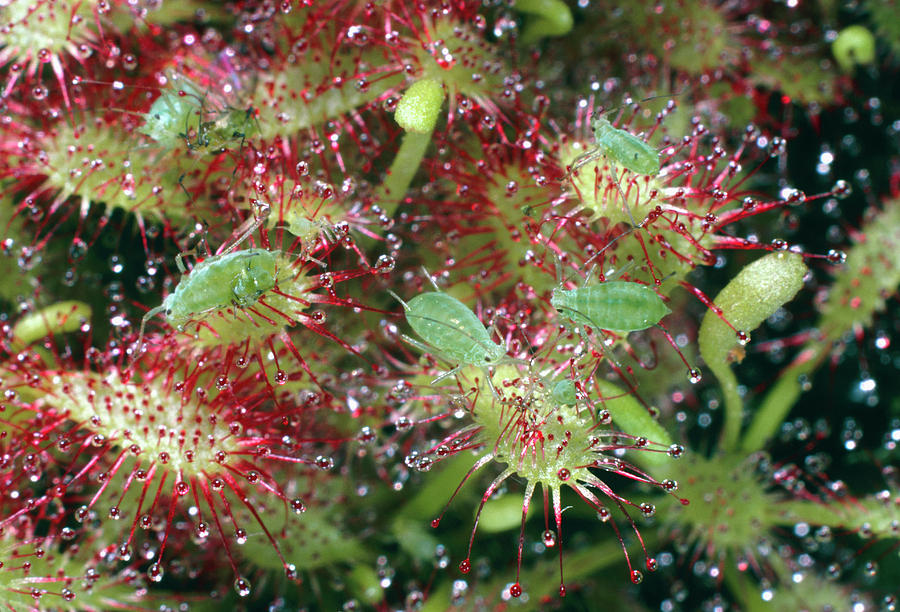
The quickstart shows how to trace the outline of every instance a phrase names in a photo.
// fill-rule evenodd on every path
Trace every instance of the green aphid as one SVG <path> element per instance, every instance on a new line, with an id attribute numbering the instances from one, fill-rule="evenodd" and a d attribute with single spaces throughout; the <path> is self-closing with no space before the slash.
<path id="1" fill-rule="evenodd" d="M 208 256 L 200 261 L 189 271 L 183 266 L 183 253 L 176 256 L 176 264 L 183 277 L 174 291 L 165 297 L 162 304 L 148 311 L 142 318 L 137 351 L 141 350 L 145 326 L 148 320 L 161 312 L 165 314 L 167 322 L 181 332 L 189 322 L 198 320 L 210 312 L 230 307 L 249 308 L 266 292 L 274 288 L 278 281 L 279 253 L 260 248 L 255 248 L 233 251 L 265 221 L 270 209 L 264 204 L 255 218 L 249 219 L 237 231 L 237 239 L 220 254 Z"/>
<path id="2" fill-rule="evenodd" d="M 589 162 L 605 157 L 616 165 L 636 174 L 651 176 L 657 176 L 660 172 L 659 153 L 638 137 L 621 128 L 616 128 L 604 116 L 597 116 L 590 121 L 595 140 L 595 147 L 584 153 L 574 160 L 570 173 L 572 173 Z"/>
<path id="3" fill-rule="evenodd" d="M 471 309 L 457 299 L 441 291 L 435 286 L 436 291 L 423 293 L 406 302 L 394 293 L 390 292 L 403 306 L 407 322 L 425 344 L 405 336 L 404 340 L 426 352 L 430 352 L 449 362 L 457 364 L 455 368 L 441 375 L 435 382 L 455 373 L 463 366 L 474 366 L 486 369 L 511 360 L 506 357 L 506 348 L 492 340 L 489 332 Z M 490 384 L 490 377 L 486 377 Z"/>
<path id="4" fill-rule="evenodd" d="M 579 327 L 588 326 L 596 331 L 605 330 L 620 333 L 643 330 L 655 325 L 664 317 L 671 312 L 662 299 L 651 287 L 636 282 L 626 281 L 608 281 L 591 286 L 568 290 L 558 287 L 553 290 L 551 297 L 551 304 L 559 313 L 568 318 Z"/>

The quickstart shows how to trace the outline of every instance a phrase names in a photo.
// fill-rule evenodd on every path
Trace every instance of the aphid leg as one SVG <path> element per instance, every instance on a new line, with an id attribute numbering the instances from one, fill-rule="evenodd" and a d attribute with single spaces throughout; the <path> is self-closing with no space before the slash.
<path id="1" fill-rule="evenodd" d="M 456 367 L 450 370 L 441 373 L 438 377 L 431 381 L 431 384 L 434 385 L 446 378 L 456 374 L 461 368 L 460 366 L 456 366 Z"/>
<path id="2" fill-rule="evenodd" d="M 430 274 L 424 266 L 422 266 L 421 269 L 423 272 L 425 276 L 432 285 L 437 292 L 441 292 L 441 290 L 436 283 Z"/>
<path id="3" fill-rule="evenodd" d="M 424 353 L 433 354 L 434 349 L 423 343 L 404 334 L 401 334 L 401 338 L 406 342 L 412 346 L 418 349 Z"/>
<path id="4" fill-rule="evenodd" d="M 618 191 L 622 198 L 624 212 L 625 211 L 629 218 L 632 228 L 638 228 L 642 227 L 643 221 L 639 225 L 635 220 L 632 213 L 631 208 L 628 203 L 625 193 L 621 186 L 617 172 L 617 169 L 611 169 L 611 173 L 612 179 L 616 186 Z M 622 175 L 623 177 L 628 170 L 623 168 Z"/>
<path id="5" fill-rule="evenodd" d="M 597 337 L 590 339 L 590 343 L 601 351 L 606 359 L 614 365 L 614 370 L 621 374 L 624 379 L 625 370 L 613 354 L 610 348 L 605 345 L 604 338 L 605 331 L 588 316 L 574 309 L 567 309 L 590 322 L 590 328 L 594 330 Z M 586 332 L 576 328 L 577 333 L 582 337 L 583 341 L 588 342 Z M 574 321 L 574 317 L 568 317 Z"/>
<path id="6" fill-rule="evenodd" d="M 198 257 L 205 258 L 209 256 L 210 250 L 208 240 L 208 224 L 205 220 L 202 221 L 203 227 L 199 241 L 195 246 L 195 250 L 198 256 Z"/>
<path id="7" fill-rule="evenodd" d="M 590 150 L 586 151 L 575 158 L 565 175 L 563 180 L 572 180 L 572 176 L 583 166 L 603 156 L 600 147 L 595 147 Z"/>
<path id="8" fill-rule="evenodd" d="M 143 317 L 142 317 L 138 340 L 136 345 L 133 349 L 133 357 L 132 361 L 134 361 L 141 352 L 143 345 L 143 338 L 147 321 L 161 312 L 166 311 L 166 304 L 164 303 L 147 311 Z"/>
<path id="9" fill-rule="evenodd" d="M 405 311 L 409 311 L 409 307 L 407 303 L 395 293 L 392 290 L 388 289 L 388 293 L 390 293 L 403 307 Z"/>
<path id="10" fill-rule="evenodd" d="M 178 271 L 183 275 L 188 273 L 187 269 L 183 261 L 183 256 L 190 254 L 194 251 L 192 249 L 187 251 L 183 251 L 175 255 L 175 260 Z"/>
<path id="11" fill-rule="evenodd" d="M 625 263 L 624 265 L 617 269 L 613 268 L 612 272 L 608 272 L 604 273 L 605 280 L 614 280 L 624 274 L 636 265 L 635 261 L 633 260 Z"/>
<path id="12" fill-rule="evenodd" d="M 582 268 L 601 255 L 621 238 L 636 231 L 636 227 L 632 227 L 618 235 L 604 246 L 602 249 L 590 257 L 582 263 Z M 554 253 L 555 257 L 556 272 L 557 282 L 560 287 L 564 287 L 564 285 L 569 279 L 563 278 L 562 262 L 559 254 Z M 592 273 L 597 264 L 594 264 L 589 270 L 585 278 L 585 286 Z"/>
<path id="13" fill-rule="evenodd" d="M 501 397 L 494 385 L 492 381 L 491 373 L 488 368 L 483 368 L 482 370 L 484 374 L 485 379 L 495 398 L 499 400 Z"/>
<path id="14" fill-rule="evenodd" d="M 179 177 L 177 182 L 187 196 L 189 202 L 193 202 L 193 199 L 190 193 L 187 189 L 183 182 L 185 177 L 187 173 L 183 172 Z"/>
<path id="15" fill-rule="evenodd" d="M 229 245 L 227 240 L 224 246 L 220 246 L 216 255 L 224 255 L 232 251 L 248 238 L 254 232 L 265 223 L 269 215 L 271 208 L 267 203 L 257 200 L 254 202 L 254 212 L 253 217 L 247 219 L 237 228 L 233 234 L 234 238 Z"/>

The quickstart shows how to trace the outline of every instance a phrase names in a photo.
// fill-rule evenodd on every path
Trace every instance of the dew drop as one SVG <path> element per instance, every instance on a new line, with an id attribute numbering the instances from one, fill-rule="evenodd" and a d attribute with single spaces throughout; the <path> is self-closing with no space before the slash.
<path id="1" fill-rule="evenodd" d="M 518 582 L 510 586 L 509 590 L 511 597 L 517 598 L 521 596 L 523 591 L 521 586 Z"/>
<path id="2" fill-rule="evenodd" d="M 154 563 L 148 568 L 147 573 L 149 579 L 152 582 L 158 583 L 162 581 L 163 575 L 164 573 L 162 568 L 159 563 Z"/>
<path id="3" fill-rule="evenodd" d="M 665 491 L 672 491 L 677 490 L 678 486 L 677 481 L 670 479 L 665 479 L 660 483 Z"/>
<path id="4" fill-rule="evenodd" d="M 299 498 L 294 498 L 290 503 L 291 508 L 294 513 L 299 515 L 306 512 L 306 507 L 303 501 Z"/>
<path id="5" fill-rule="evenodd" d="M 843 180 L 838 180 L 833 187 L 832 190 L 835 196 L 839 199 L 845 199 L 851 195 L 852 191 L 852 187 L 847 181 Z"/>
<path id="6" fill-rule="evenodd" d="M 846 253 L 844 251 L 832 249 L 827 252 L 826 258 L 830 263 L 838 265 L 846 263 L 847 257 Z"/>
<path id="7" fill-rule="evenodd" d="M 235 531 L 234 540 L 238 545 L 242 545 L 246 543 L 248 535 L 245 529 L 241 528 L 237 528 Z"/>
<path id="8" fill-rule="evenodd" d="M 378 259 L 375 266 L 376 271 L 380 273 L 386 273 L 390 272 L 394 269 L 396 262 L 393 257 L 388 255 L 382 254 Z"/>
<path id="9" fill-rule="evenodd" d="M 468 574 L 471 569 L 471 564 L 468 558 L 460 562 L 458 567 L 460 571 L 464 574 Z"/>
<path id="10" fill-rule="evenodd" d="M 383 110 L 388 113 L 393 113 L 396 109 L 399 102 L 398 98 L 393 96 L 389 96 L 383 101 L 382 106 Z"/>
<path id="11" fill-rule="evenodd" d="M 278 370 L 275 374 L 274 379 L 276 383 L 280 385 L 284 385 L 288 381 L 288 377 L 287 373 L 283 370 Z"/>
<path id="12" fill-rule="evenodd" d="M 87 254 L 88 246 L 82 239 L 77 237 L 73 239 L 69 249 L 69 254 L 70 262 L 75 263 L 79 261 Z"/>
<path id="13" fill-rule="evenodd" d="M 696 368 L 691 368 L 688 373 L 689 382 L 693 384 L 700 382 L 702 378 L 702 374 L 700 370 Z"/>
<path id="14" fill-rule="evenodd" d="M 676 459 L 681 457 L 684 453 L 684 447 L 679 444 L 672 444 L 667 450 L 667 454 L 671 457 Z"/>
<path id="15" fill-rule="evenodd" d="M 737 341 L 739 345 L 744 346 L 749 342 L 749 335 L 745 332 L 739 329 L 736 333 Z"/>
<path id="16" fill-rule="evenodd" d="M 643 580 L 643 575 L 640 571 L 636 570 L 632 570 L 630 576 L 632 584 L 640 584 Z"/>
<path id="17" fill-rule="evenodd" d="M 250 582 L 245 578 L 240 576 L 234 581 L 234 586 L 236 591 L 240 597 L 248 597 L 251 591 L 251 587 Z"/>
<path id="18" fill-rule="evenodd" d="M 542 537 L 542 541 L 544 545 L 548 548 L 552 548 L 556 545 L 557 541 L 556 533 L 552 530 L 543 530 Z"/>

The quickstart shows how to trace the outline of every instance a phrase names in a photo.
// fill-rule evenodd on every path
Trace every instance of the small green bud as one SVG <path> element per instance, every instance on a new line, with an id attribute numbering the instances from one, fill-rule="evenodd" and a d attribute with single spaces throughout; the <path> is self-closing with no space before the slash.
<path id="1" fill-rule="evenodd" d="M 518 11 L 532 15 L 526 23 L 521 36 L 522 43 L 530 44 L 536 42 L 545 37 L 558 37 L 568 34 L 573 28 L 573 17 L 570 9 L 566 3 L 561 0 L 516 0 L 514 7 Z"/>
<path id="2" fill-rule="evenodd" d="M 862 65 L 872 63 L 875 58 L 875 37 L 868 29 L 860 25 L 852 25 L 840 31 L 837 37 L 832 44 L 832 53 L 841 69 L 849 72 L 858 64 Z"/>
<path id="3" fill-rule="evenodd" d="M 442 85 L 437 81 L 430 79 L 423 79 L 412 84 L 404 93 L 396 108 L 395 119 L 404 130 L 422 134 L 427 134 L 433 131 L 438 118 L 444 97 L 444 91 Z"/>

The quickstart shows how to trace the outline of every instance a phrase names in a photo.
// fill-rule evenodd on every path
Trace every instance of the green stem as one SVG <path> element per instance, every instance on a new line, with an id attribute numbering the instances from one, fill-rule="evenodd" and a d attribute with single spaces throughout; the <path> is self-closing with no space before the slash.
<path id="1" fill-rule="evenodd" d="M 750 453 L 762 449 L 774 435 L 788 414 L 803 390 L 803 379 L 811 377 L 824 356 L 824 349 L 830 346 L 830 342 L 819 342 L 807 347 L 788 368 L 783 371 L 774 386 L 770 389 L 756 413 L 741 443 L 741 450 Z"/>
<path id="2" fill-rule="evenodd" d="M 376 192 L 376 202 L 388 217 L 393 216 L 397 207 L 409 188 L 413 178 L 417 171 L 427 148 L 431 141 L 431 132 L 427 133 L 406 132 L 404 136 L 400 147 L 385 180 Z"/>
<path id="3" fill-rule="evenodd" d="M 396 108 L 395 120 L 406 131 L 400 147 L 384 182 L 378 190 L 377 199 L 387 216 L 393 216 L 397 206 L 407 191 L 421 163 L 438 119 L 445 95 L 442 84 L 435 80 L 426 78 L 413 83 L 404 93 Z"/>

